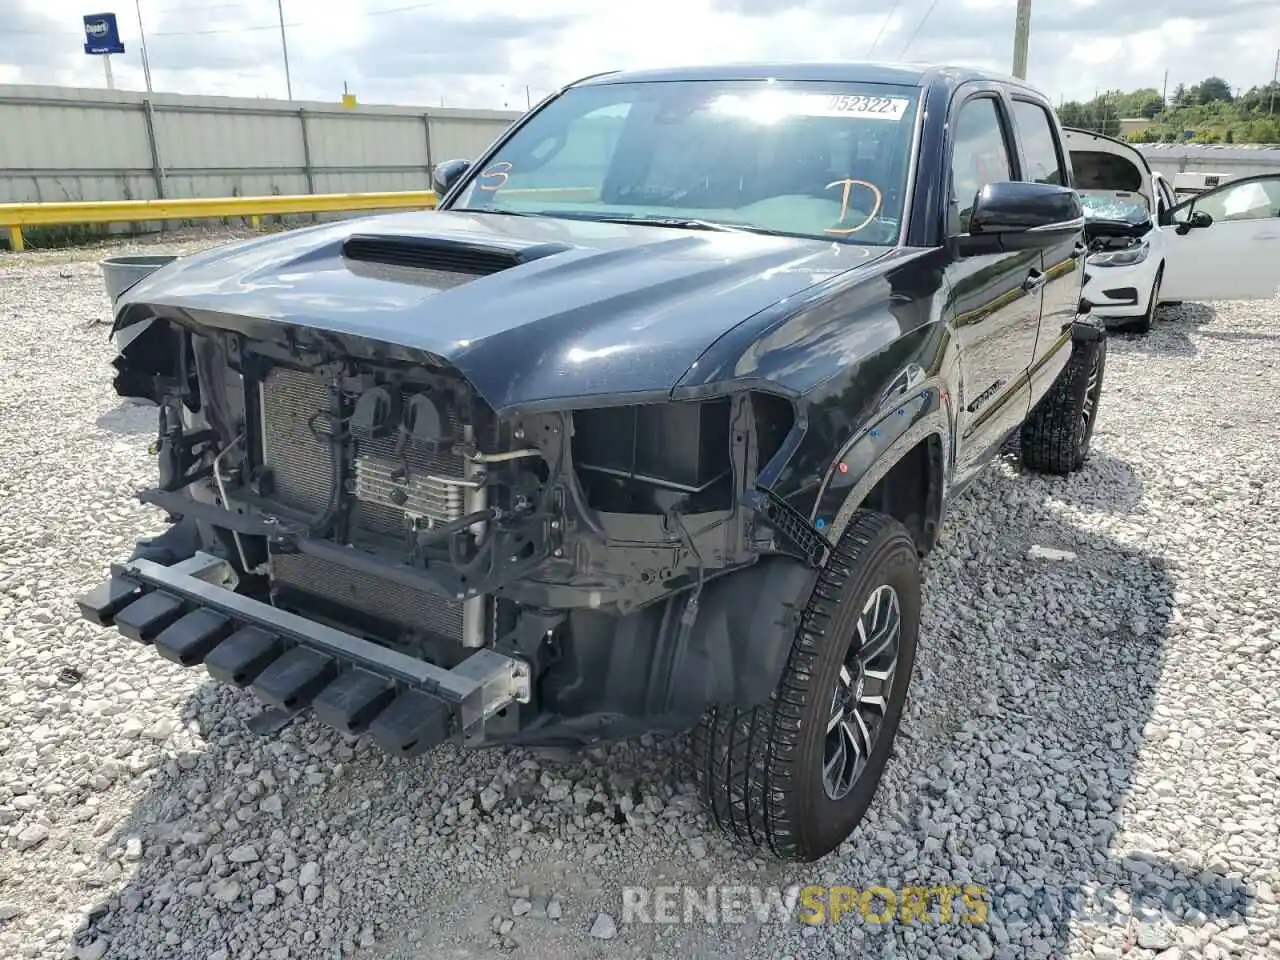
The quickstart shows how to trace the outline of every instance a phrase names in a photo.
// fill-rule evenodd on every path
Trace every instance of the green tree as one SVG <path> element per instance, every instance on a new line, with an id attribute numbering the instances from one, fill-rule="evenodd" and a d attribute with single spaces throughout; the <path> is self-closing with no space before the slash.
<path id="1" fill-rule="evenodd" d="M 1109 90 L 1085 102 L 1073 101 L 1063 103 L 1058 110 L 1062 124 L 1117 136 L 1120 118 L 1143 117 L 1152 121 L 1149 129 L 1130 135 L 1131 139 L 1142 142 L 1181 142 L 1189 130 L 1192 141 L 1204 143 L 1280 143 L 1280 85 L 1268 84 L 1251 88 L 1234 98 L 1229 83 L 1223 77 L 1209 77 L 1190 88 L 1178 83 L 1166 105 L 1154 88 L 1144 88 L 1133 91 Z M 1271 95 L 1276 90 L 1276 112 L 1272 112 Z"/>
<path id="2" fill-rule="evenodd" d="M 1216 101 L 1225 102 L 1231 102 L 1233 98 L 1230 86 L 1227 81 L 1219 77 L 1208 77 L 1194 88 L 1197 101 L 1202 104 L 1208 104 Z"/>

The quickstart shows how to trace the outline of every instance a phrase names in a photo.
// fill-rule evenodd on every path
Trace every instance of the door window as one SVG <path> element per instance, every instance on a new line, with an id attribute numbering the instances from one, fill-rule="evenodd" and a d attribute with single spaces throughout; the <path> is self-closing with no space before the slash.
<path id="1" fill-rule="evenodd" d="M 1167 216 L 1177 202 L 1172 190 L 1166 180 L 1160 176 L 1156 176 L 1152 178 L 1155 185 L 1158 216 L 1157 223 L 1167 224 Z"/>
<path id="2" fill-rule="evenodd" d="M 1057 137 L 1048 115 L 1041 105 L 1026 101 L 1015 100 L 1013 106 L 1014 117 L 1026 164 L 1022 179 L 1043 184 L 1064 185 L 1063 167 L 1059 153 Z"/>
<path id="3" fill-rule="evenodd" d="M 1004 134 L 998 101 L 991 97 L 982 97 L 963 104 L 955 122 L 951 170 L 951 188 L 948 223 L 948 232 L 953 235 L 967 233 L 975 198 L 979 190 L 988 183 L 1013 180 L 1013 167 Z"/>
<path id="4" fill-rule="evenodd" d="M 1280 179 L 1271 178 L 1229 185 L 1213 193 L 1197 198 L 1188 209 L 1208 213 L 1215 222 L 1224 221 L 1265 219 L 1280 217 Z"/>

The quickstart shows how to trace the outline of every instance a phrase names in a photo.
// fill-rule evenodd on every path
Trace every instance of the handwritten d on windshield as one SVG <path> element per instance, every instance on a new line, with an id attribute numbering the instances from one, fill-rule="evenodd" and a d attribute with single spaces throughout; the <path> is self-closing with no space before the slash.
<path id="1" fill-rule="evenodd" d="M 864 220 L 851 227 L 831 227 L 824 230 L 826 234 L 849 235 L 864 229 L 879 213 L 883 201 L 882 194 L 878 187 L 867 181 L 850 178 L 830 182 L 825 189 L 830 189 L 838 186 L 843 188 L 840 213 L 837 223 L 842 225 L 849 213 L 850 200 L 854 186 L 863 187 L 872 192 L 874 203 L 871 211 Z"/>

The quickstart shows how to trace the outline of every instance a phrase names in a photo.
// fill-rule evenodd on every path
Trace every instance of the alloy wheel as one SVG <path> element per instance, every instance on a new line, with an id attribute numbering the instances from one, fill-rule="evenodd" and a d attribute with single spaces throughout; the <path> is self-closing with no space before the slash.
<path id="1" fill-rule="evenodd" d="M 886 716 L 898 662 L 902 621 L 899 597 L 893 586 L 881 585 L 870 594 L 858 618 L 854 640 L 839 673 L 826 732 L 823 760 L 823 783 L 826 794 L 833 801 L 841 800 L 850 792 L 866 766 Z"/>
<path id="2" fill-rule="evenodd" d="M 1100 392 L 1101 366 L 1102 352 L 1099 350 L 1095 352 L 1089 368 L 1084 399 L 1081 409 L 1081 433 L 1082 443 L 1086 441 L 1090 433 L 1090 429 L 1096 412 L 1098 396 Z"/>

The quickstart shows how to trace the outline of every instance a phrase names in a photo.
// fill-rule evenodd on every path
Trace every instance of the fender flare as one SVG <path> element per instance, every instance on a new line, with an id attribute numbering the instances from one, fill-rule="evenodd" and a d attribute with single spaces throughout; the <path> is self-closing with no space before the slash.
<path id="1" fill-rule="evenodd" d="M 881 416 L 856 433 L 841 449 L 824 477 L 809 520 L 814 527 L 833 544 L 838 542 L 854 514 L 874 487 L 912 450 L 923 441 L 936 437 L 939 446 L 928 488 L 927 521 L 939 525 L 946 500 L 946 488 L 952 454 L 952 418 L 950 393 L 936 380 L 917 388 L 909 395 L 881 411 Z"/>

